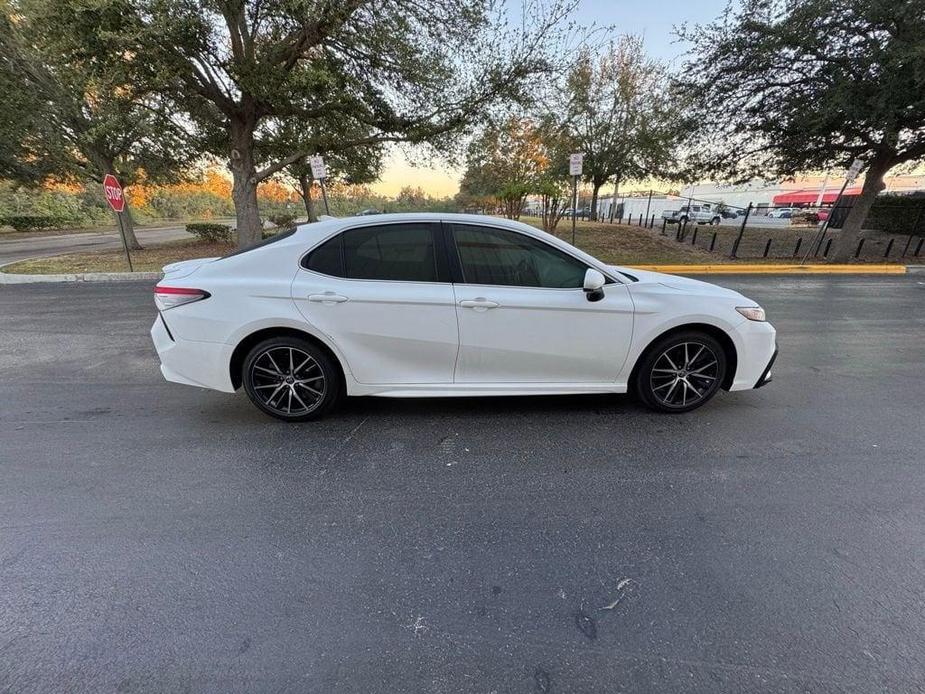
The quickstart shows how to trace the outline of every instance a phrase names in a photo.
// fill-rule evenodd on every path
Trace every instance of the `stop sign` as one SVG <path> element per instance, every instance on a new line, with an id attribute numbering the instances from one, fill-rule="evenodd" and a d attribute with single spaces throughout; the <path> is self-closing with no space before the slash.
<path id="1" fill-rule="evenodd" d="M 113 210 L 120 213 L 124 210 L 125 204 L 122 187 L 113 174 L 107 174 L 104 178 L 103 185 L 106 198 L 108 203 Z"/>

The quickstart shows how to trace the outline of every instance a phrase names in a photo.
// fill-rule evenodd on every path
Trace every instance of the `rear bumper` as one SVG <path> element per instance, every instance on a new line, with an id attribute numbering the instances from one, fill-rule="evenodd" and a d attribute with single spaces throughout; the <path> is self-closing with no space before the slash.
<path id="1" fill-rule="evenodd" d="M 779 351 L 778 347 L 775 345 L 774 351 L 765 369 L 759 378 L 754 388 L 760 388 L 772 381 L 771 370 L 778 355 Z"/>
<path id="2" fill-rule="evenodd" d="M 229 367 L 232 348 L 228 345 L 220 343 L 185 340 L 174 337 L 169 330 L 162 316 L 158 315 L 151 329 L 150 333 L 161 364 L 161 373 L 167 381 L 227 392 L 234 392 L 230 377 Z"/>

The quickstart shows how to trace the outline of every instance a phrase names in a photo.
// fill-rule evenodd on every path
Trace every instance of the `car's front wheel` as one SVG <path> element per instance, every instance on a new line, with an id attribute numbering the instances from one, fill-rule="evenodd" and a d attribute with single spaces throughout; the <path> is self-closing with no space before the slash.
<path id="1" fill-rule="evenodd" d="M 717 340 L 710 335 L 699 331 L 675 333 L 660 340 L 647 350 L 637 371 L 634 384 L 636 392 L 645 405 L 656 411 L 674 413 L 688 412 L 702 405 L 712 398 L 720 388 L 726 373 L 727 364 L 724 350 Z"/>
<path id="2" fill-rule="evenodd" d="M 334 405 L 340 396 L 342 387 L 337 368 L 326 353 L 308 341 L 294 337 L 279 337 L 262 341 L 251 350 L 244 361 L 242 379 L 246 393 L 255 406 L 265 413 L 282 420 L 292 422 L 312 420 L 320 417 Z"/>

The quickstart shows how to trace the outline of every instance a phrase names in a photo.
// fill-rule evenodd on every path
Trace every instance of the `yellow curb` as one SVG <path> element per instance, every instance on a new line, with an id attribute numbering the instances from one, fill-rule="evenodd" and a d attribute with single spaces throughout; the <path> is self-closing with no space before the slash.
<path id="1" fill-rule="evenodd" d="M 830 265 L 816 264 L 801 265 L 795 264 L 744 264 L 692 265 L 633 265 L 638 269 L 675 274 L 904 274 L 908 271 L 905 265 L 897 264 L 834 264 Z"/>

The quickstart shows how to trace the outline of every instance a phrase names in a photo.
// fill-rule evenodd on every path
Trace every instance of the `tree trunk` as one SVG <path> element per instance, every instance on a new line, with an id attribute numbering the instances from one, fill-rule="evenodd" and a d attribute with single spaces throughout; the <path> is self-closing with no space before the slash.
<path id="1" fill-rule="evenodd" d="M 592 185 L 592 195 L 590 207 L 590 219 L 596 221 L 597 219 L 597 210 L 599 194 L 599 191 L 604 182 L 599 183 L 593 180 Z"/>
<path id="2" fill-rule="evenodd" d="M 130 207 L 124 193 L 125 205 L 122 215 L 122 223 L 127 246 L 131 250 L 142 250 L 143 248 L 137 238 L 134 229 L 134 224 Z M 118 227 L 118 213 L 114 213 L 116 219 L 117 229 Z"/>
<path id="3" fill-rule="evenodd" d="M 256 170 L 254 159 L 253 129 L 242 123 L 231 122 L 231 158 L 230 165 L 233 180 L 232 195 L 236 217 L 238 248 L 244 248 L 262 240 L 262 226 L 258 208 Z"/>
<path id="4" fill-rule="evenodd" d="M 312 183 L 307 175 L 303 173 L 298 178 L 302 197 L 307 215 L 307 219 L 309 222 L 313 222 L 317 221 L 314 211 L 314 205 L 311 193 Z"/>
<path id="5" fill-rule="evenodd" d="M 855 252 L 862 231 L 862 227 L 877 196 L 885 188 L 884 177 L 891 167 L 891 155 L 878 155 L 871 161 L 870 166 L 865 175 L 865 180 L 861 194 L 854 203 L 845 220 L 834 245 L 832 261 L 838 263 L 843 263 L 849 261 Z"/>
<path id="6" fill-rule="evenodd" d="M 610 207 L 609 219 L 610 223 L 614 222 L 617 205 L 617 198 L 619 189 L 620 179 L 619 175 L 615 180 L 614 190 L 612 203 Z"/>

